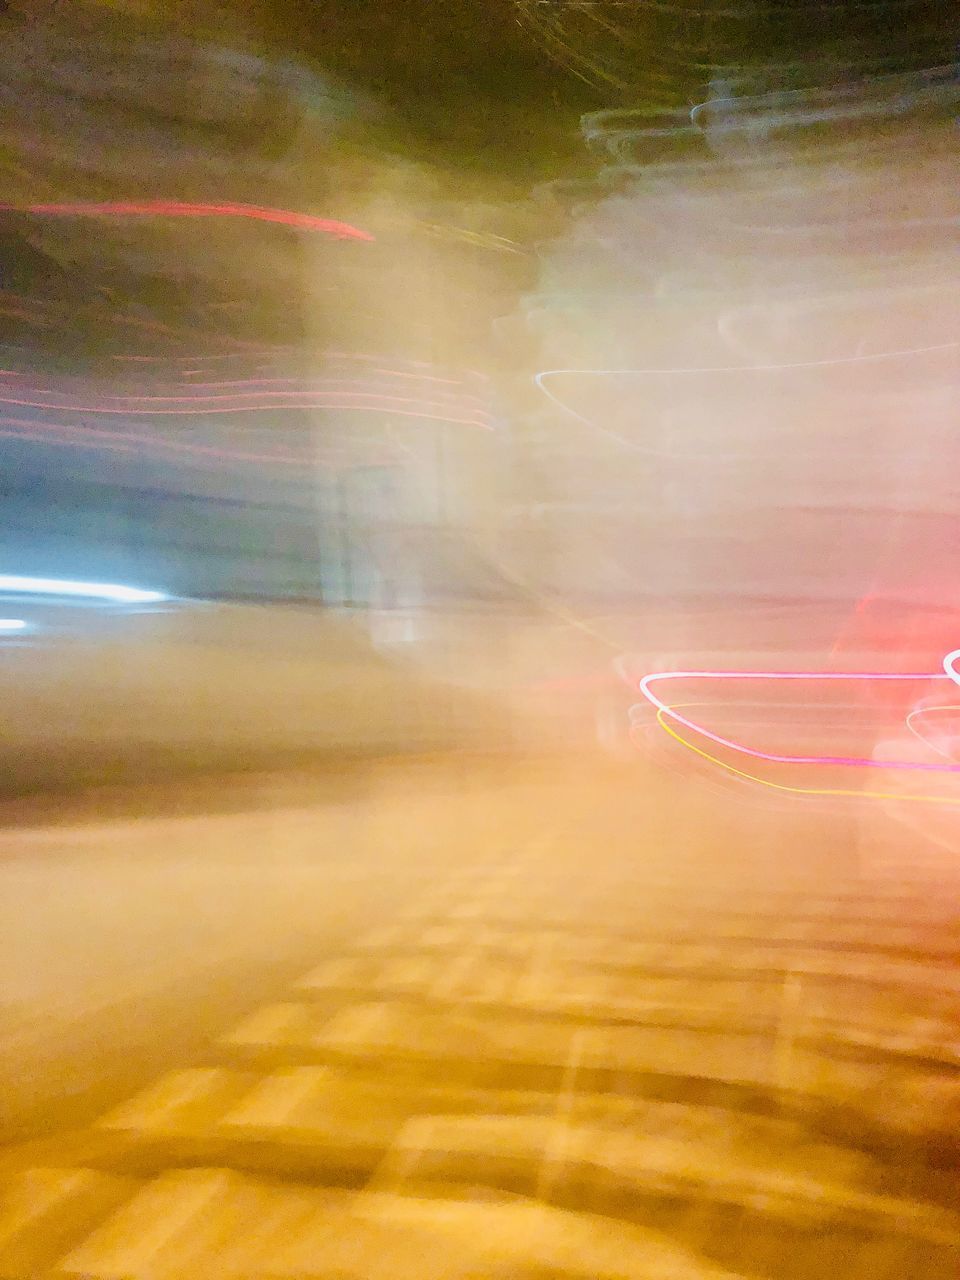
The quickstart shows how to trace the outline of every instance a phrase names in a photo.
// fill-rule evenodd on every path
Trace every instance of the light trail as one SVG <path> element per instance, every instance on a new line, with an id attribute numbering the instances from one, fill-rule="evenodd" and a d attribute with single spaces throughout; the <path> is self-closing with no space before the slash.
<path id="1" fill-rule="evenodd" d="M 484 430 L 497 429 L 482 394 L 473 389 L 475 383 L 398 370 L 374 370 L 359 376 L 310 378 L 273 376 L 199 381 L 186 380 L 187 370 L 171 371 L 172 379 L 151 382 L 151 392 L 114 392 L 67 380 L 48 386 L 39 386 L 26 374 L 8 368 L 1 372 L 0 405 L 64 413 L 122 416 L 194 416 L 316 409 L 368 412 L 417 418 Z M 411 393 L 410 380 L 423 382 L 423 397 Z"/>
<path id="2" fill-rule="evenodd" d="M 637 683 L 638 691 L 661 713 L 700 736 L 738 753 L 773 763 L 806 764 L 833 767 L 887 768 L 923 772 L 960 773 L 960 763 L 949 763 L 885 760 L 863 757 L 815 755 L 790 755 L 764 752 L 718 734 L 684 716 L 652 692 L 650 685 L 656 681 L 674 679 L 777 681 L 782 680 L 810 680 L 845 681 L 855 680 L 908 681 L 929 681 L 949 678 L 940 672 L 910 673 L 756 672 L 704 671 L 650 673 Z M 960 649 L 948 657 L 960 656 Z"/>
<path id="3" fill-rule="evenodd" d="M 242 352 L 114 357 L 132 363 L 117 389 L 92 381 L 64 376 L 45 386 L 38 386 L 34 370 L 0 369 L 0 437 L 64 448 L 103 449 L 130 456 L 138 452 L 204 466 L 223 464 L 264 464 L 293 469 L 328 465 L 327 459 L 317 456 L 314 437 L 286 441 L 228 445 L 152 428 L 157 419 L 210 419 L 209 434 L 215 416 L 320 409 L 375 415 L 374 429 L 390 434 L 397 418 L 494 432 L 498 424 L 486 406 L 484 376 L 471 370 L 456 376 L 441 376 L 432 363 L 403 361 L 400 368 L 386 367 L 384 354 L 325 352 L 329 373 L 319 377 L 292 373 L 283 364 L 284 351 L 260 349 L 246 370 L 221 368 L 219 362 L 246 359 Z M 135 429 L 124 430 L 124 417 L 136 422 Z M 250 377 L 218 376 L 250 371 Z"/>
<path id="4" fill-rule="evenodd" d="M 132 587 L 123 585 L 41 577 L 1 574 L 0 579 L 0 593 L 23 594 L 104 600 L 119 603 L 152 603 L 168 600 L 169 596 L 163 592 Z"/>
<path id="5" fill-rule="evenodd" d="M 943 666 L 945 674 L 956 684 L 960 684 L 960 672 L 957 671 L 956 664 L 959 657 L 960 659 L 960 649 L 955 649 L 947 654 L 943 660 Z"/>
<path id="6" fill-rule="evenodd" d="M 0 395 L 0 404 L 65 413 L 163 417 L 168 416 L 196 416 L 316 409 L 380 412 L 399 416 L 412 417 L 493 431 L 492 425 L 478 417 L 457 417 L 441 412 L 436 404 L 404 408 L 410 399 L 388 396 L 372 396 L 361 393 L 338 393 L 333 395 L 273 392 L 268 399 L 250 400 L 250 396 L 150 397 L 130 397 L 132 403 L 114 407 L 100 403 L 80 404 L 65 404 L 56 400 L 27 399 L 21 396 Z M 175 407 L 186 402 L 198 407 Z M 34 391 L 34 395 L 55 393 Z"/>
<path id="7" fill-rule="evenodd" d="M 921 347 L 893 349 L 881 352 L 801 361 L 738 365 L 657 367 L 635 369 L 583 369 L 561 368 L 540 371 L 534 377 L 535 383 L 553 400 L 541 383 L 544 378 L 568 375 L 603 377 L 610 376 L 633 377 L 710 374 L 737 374 L 854 365 L 907 358 L 960 348 L 960 341 L 953 340 L 945 343 L 930 344 Z"/>
<path id="8" fill-rule="evenodd" d="M 0 203 L 0 211 L 25 213 L 38 216 L 78 217 L 240 218 L 288 226 L 303 230 L 318 232 L 340 239 L 351 239 L 370 242 L 375 240 L 371 234 L 344 222 L 293 211 L 234 202 L 220 203 L 197 203 L 157 199 L 136 201 L 90 201 L 37 203 L 20 205 L 6 202 Z"/>
<path id="9" fill-rule="evenodd" d="M 222 449 L 210 446 L 116 431 L 0 416 L 0 437 L 58 447 L 87 449 L 97 451 L 107 450 L 132 456 L 146 453 L 184 455 L 196 466 L 221 463 L 268 464 L 303 469 L 316 467 L 337 469 L 339 464 L 334 449 L 321 456 L 306 448 L 299 454 L 284 452 L 263 453 L 237 449 Z M 391 465 L 394 459 L 386 454 L 378 464 L 368 457 L 363 461 L 353 461 L 351 465 Z M 341 449 L 340 459 L 348 455 Z M 376 443 L 365 441 L 367 448 Z"/>
<path id="10" fill-rule="evenodd" d="M 542 370 L 534 375 L 533 380 L 540 392 L 558 409 L 594 431 L 641 455 L 664 459 L 681 460 L 702 457 L 704 451 L 655 449 L 642 444 L 619 432 L 605 426 L 574 408 L 545 384 L 547 380 L 563 377 L 598 378 L 646 378 L 693 377 L 705 375 L 746 375 L 827 368 L 872 365 L 946 352 L 960 352 L 960 341 L 953 340 L 949 342 L 878 352 L 804 361 L 735 365 L 656 367 L 636 369 L 584 369 L 562 368 Z M 757 456 L 757 450 L 710 450 L 710 457 L 731 459 Z M 818 450 L 809 456 L 821 456 Z"/>
<path id="11" fill-rule="evenodd" d="M 39 442 L 98 449 L 106 448 L 130 453 L 137 446 L 156 451 L 218 460 L 303 466 L 314 459 L 308 453 L 296 454 L 277 451 L 265 453 L 236 449 L 224 450 L 211 446 L 86 426 L 0 416 L 0 434 L 14 438 L 33 440 Z"/>
<path id="12" fill-rule="evenodd" d="M 952 806 L 960 805 L 960 797 L 947 797 L 839 788 L 804 788 L 771 781 L 746 772 L 712 755 L 705 750 L 688 741 L 668 723 L 665 713 L 658 709 L 656 714 L 658 722 L 665 732 L 683 746 L 721 769 L 738 777 L 777 791 L 801 795 L 842 797 L 942 804 Z"/>
<path id="13" fill-rule="evenodd" d="M 945 758 L 950 760 L 954 758 L 940 747 L 931 739 L 927 737 L 916 728 L 913 722 L 917 717 L 931 713 L 947 711 L 960 712 L 960 706 L 951 704 L 916 708 L 907 714 L 905 722 L 907 728 L 919 741 Z"/>

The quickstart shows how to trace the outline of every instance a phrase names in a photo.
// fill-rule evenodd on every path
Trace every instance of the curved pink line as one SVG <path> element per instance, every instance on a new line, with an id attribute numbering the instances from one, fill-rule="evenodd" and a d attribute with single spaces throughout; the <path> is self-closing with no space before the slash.
<path id="1" fill-rule="evenodd" d="M 637 688 L 650 703 L 672 719 L 711 741 L 742 754 L 774 763 L 809 764 L 835 766 L 900 769 L 931 772 L 960 772 L 960 764 L 926 763 L 911 761 L 880 760 L 872 758 L 840 756 L 807 756 L 785 755 L 763 752 L 719 735 L 682 715 L 660 699 L 649 687 L 655 681 L 674 679 L 819 680 L 941 680 L 950 678 L 942 672 L 904 673 L 764 672 L 708 671 L 650 673 L 638 682 Z"/>
<path id="2" fill-rule="evenodd" d="M 371 234 L 344 222 L 293 211 L 233 202 L 210 204 L 153 199 L 140 201 L 67 202 L 20 205 L 2 202 L 0 209 L 46 216 L 222 217 L 245 218 L 320 232 L 342 239 L 350 238 L 369 242 L 375 240 Z"/>

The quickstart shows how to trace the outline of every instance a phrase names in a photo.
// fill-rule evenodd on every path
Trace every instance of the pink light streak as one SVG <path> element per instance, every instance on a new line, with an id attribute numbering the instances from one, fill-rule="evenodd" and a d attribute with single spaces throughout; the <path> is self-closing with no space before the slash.
<path id="1" fill-rule="evenodd" d="M 303 230 L 323 233 L 338 239 L 352 239 L 371 242 L 375 239 L 371 234 L 344 222 L 293 211 L 233 202 L 212 204 L 153 199 L 140 201 L 68 202 L 37 203 L 26 205 L 0 203 L 0 210 L 58 217 L 83 216 L 193 218 L 239 218 L 289 226 Z"/>
<path id="2" fill-rule="evenodd" d="M 124 432 L 13 418 L 0 415 L 0 437 L 38 442 L 48 446 L 79 448 L 128 454 L 186 455 L 199 467 L 228 463 L 247 464 L 252 463 L 294 467 L 304 469 L 318 466 L 330 469 L 343 468 L 335 459 L 347 456 L 343 449 L 338 455 L 334 449 L 323 456 L 305 452 L 301 455 L 283 451 L 262 452 L 240 449 L 227 449 Z M 364 461 L 348 460 L 347 467 L 359 467 L 379 464 L 367 457 Z M 385 454 L 379 465 L 388 465 L 394 460 Z"/>
<path id="3" fill-rule="evenodd" d="M 863 672 L 836 673 L 819 671 L 808 672 L 703 671 L 659 672 L 647 674 L 638 682 L 637 687 L 650 704 L 666 716 L 712 742 L 744 755 L 775 763 L 874 768 L 888 768 L 927 772 L 960 773 L 960 763 L 945 764 L 910 761 L 882 760 L 862 757 L 815 755 L 806 756 L 777 754 L 761 751 L 715 733 L 704 726 L 684 716 L 656 695 L 650 687 L 656 681 L 683 679 L 710 680 L 787 680 L 924 681 L 952 679 L 960 684 L 960 674 L 947 664 L 960 658 L 960 650 L 956 650 L 943 661 L 948 673 L 934 672 L 913 673 Z"/>
<path id="4" fill-rule="evenodd" d="M 170 396 L 148 395 L 136 396 L 110 395 L 109 400 L 125 402 L 116 407 L 100 402 L 64 403 L 58 398 L 62 393 L 52 389 L 30 388 L 25 395 L 0 394 L 0 404 L 68 413 L 120 416 L 195 416 L 306 409 L 320 409 L 366 411 L 442 422 L 487 430 L 495 429 L 478 409 L 469 416 L 458 416 L 456 409 L 435 401 L 419 403 L 409 397 L 389 395 L 381 392 L 308 389 L 293 391 L 274 390 L 215 395 Z M 470 414 L 469 406 L 460 411 Z"/>
<path id="5" fill-rule="evenodd" d="M 960 649 L 955 649 L 947 654 L 943 660 L 943 668 L 946 675 L 955 683 L 960 685 L 960 672 L 958 672 L 956 664 L 960 656 Z"/>

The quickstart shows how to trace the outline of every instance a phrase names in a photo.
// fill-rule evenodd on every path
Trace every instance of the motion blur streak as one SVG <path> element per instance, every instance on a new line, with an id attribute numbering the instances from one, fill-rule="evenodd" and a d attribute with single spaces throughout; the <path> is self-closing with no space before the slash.
<path id="1" fill-rule="evenodd" d="M 0 403 L 32 408 L 53 409 L 66 413 L 153 416 L 188 416 L 208 414 L 233 414 L 267 411 L 308 409 L 380 410 L 406 417 L 433 419 L 459 425 L 489 428 L 489 424 L 472 417 L 451 417 L 438 413 L 433 405 L 418 406 L 415 410 L 400 405 L 410 405 L 411 401 L 393 403 L 397 398 L 357 394 L 332 394 L 293 392 L 273 392 L 264 396 L 260 393 L 230 396 L 153 397 L 157 404 L 145 405 L 145 397 L 119 396 L 114 398 L 129 401 L 120 408 L 97 402 L 84 405 L 0 395 Z M 186 403 L 193 407 L 175 407 Z"/>
<path id="2" fill-rule="evenodd" d="M 896 681 L 929 682 L 944 679 L 942 673 L 888 673 L 866 672 L 846 673 L 824 672 L 784 672 L 693 671 L 651 673 L 640 680 L 637 687 L 658 711 L 713 742 L 746 755 L 776 763 L 885 768 L 947 773 L 960 772 L 960 764 L 943 764 L 856 757 L 820 755 L 782 755 L 763 752 L 719 735 L 688 719 L 660 699 L 650 689 L 652 682 L 670 679 L 738 681 L 742 680 L 785 681 Z"/>
<path id="3" fill-rule="evenodd" d="M 105 600 L 123 603 L 150 603 L 162 601 L 168 598 L 164 593 L 122 585 L 4 574 L 0 574 L 0 592 L 4 592 Z"/>
<path id="4" fill-rule="evenodd" d="M 956 2 L 896 0 L 0 0 L 0 508 L 0 1151 L 0 1280 L 960 1280 L 960 707 L 946 707 L 960 678 L 960 89 Z"/>
<path id="5" fill-rule="evenodd" d="M 952 753 L 930 737 L 923 734 L 917 727 L 915 722 L 919 717 L 946 712 L 955 714 L 960 713 L 960 705 L 952 704 L 948 705 L 935 705 L 916 708 L 906 716 L 906 726 L 924 745 L 937 752 L 949 760 L 953 759 Z M 958 734 L 950 734 L 948 740 L 952 743 L 957 740 Z"/>
<path id="6" fill-rule="evenodd" d="M 943 660 L 943 667 L 947 676 L 956 683 L 960 685 L 960 673 L 957 669 L 957 663 L 960 658 L 960 649 L 955 649 L 948 653 Z"/>
<path id="7" fill-rule="evenodd" d="M 569 401 L 547 386 L 547 379 L 647 379 L 660 381 L 664 379 L 724 375 L 726 380 L 757 374 L 780 374 L 793 371 L 815 370 L 900 362 L 912 358 L 943 353 L 960 354 L 960 342 L 950 341 L 920 347 L 810 361 L 636 369 L 559 369 L 543 370 L 534 375 L 535 386 L 561 411 L 601 434 L 618 442 L 632 451 L 662 458 L 703 458 L 704 449 L 683 451 L 657 449 L 609 428 L 574 408 Z M 751 449 L 734 453 L 727 449 L 718 450 L 714 457 L 756 457 L 758 450 L 755 444 Z M 630 401 L 635 407 L 632 414 L 639 422 L 644 409 L 642 389 L 631 394 Z M 795 457 L 820 457 L 821 452 L 808 448 L 792 450 Z M 911 430 L 911 425 L 904 423 L 904 432 Z"/>
<path id="8" fill-rule="evenodd" d="M 682 737 L 668 722 L 669 711 L 658 708 L 656 714 L 657 721 L 667 734 L 686 749 L 731 775 L 775 791 L 805 796 L 834 797 L 873 800 L 887 800 L 937 804 L 951 806 L 960 805 L 960 796 L 925 795 L 900 792 L 882 792 L 865 789 L 802 787 L 777 782 L 748 773 L 716 757 Z"/>
<path id="9" fill-rule="evenodd" d="M 195 461 L 252 462 L 302 468 L 309 462 L 309 456 L 305 451 L 298 455 L 280 451 L 260 452 L 238 449 L 220 449 L 181 441 L 43 420 L 21 419 L 0 415 L 0 435 L 74 448 L 106 449 L 129 453 L 133 452 L 183 455 Z"/>
<path id="10" fill-rule="evenodd" d="M 344 223 L 303 213 L 236 203 L 214 204 L 193 203 L 164 200 L 126 201 L 38 203 L 19 206 L 0 202 L 0 211 L 19 212 L 42 216 L 204 218 L 243 218 L 288 226 L 303 230 L 316 231 L 341 239 L 353 239 L 372 242 L 375 238 L 369 233 Z"/>

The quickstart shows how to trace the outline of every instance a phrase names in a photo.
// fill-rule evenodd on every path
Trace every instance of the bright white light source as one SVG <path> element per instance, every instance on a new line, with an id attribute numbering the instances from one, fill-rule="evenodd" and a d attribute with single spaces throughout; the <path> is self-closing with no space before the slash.
<path id="1" fill-rule="evenodd" d="M 16 632 L 26 629 L 27 624 L 24 620 L 18 619 L 0 618 L 0 633 Z"/>
<path id="2" fill-rule="evenodd" d="M 9 592 L 104 600 L 125 603 L 147 603 L 161 601 L 170 598 L 161 592 L 120 585 L 48 578 L 0 574 L 0 592 Z"/>

